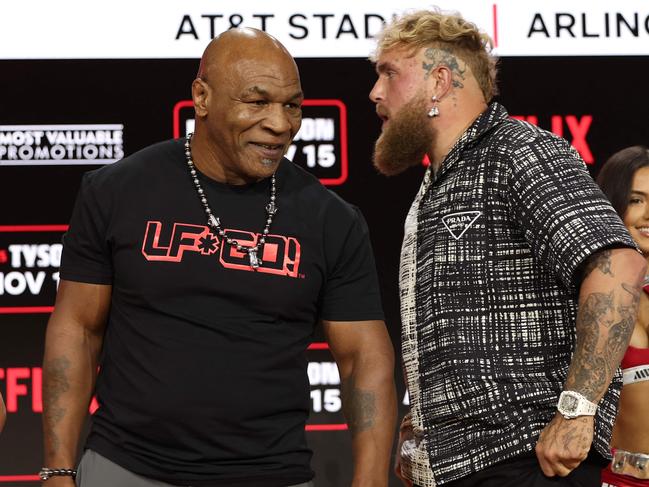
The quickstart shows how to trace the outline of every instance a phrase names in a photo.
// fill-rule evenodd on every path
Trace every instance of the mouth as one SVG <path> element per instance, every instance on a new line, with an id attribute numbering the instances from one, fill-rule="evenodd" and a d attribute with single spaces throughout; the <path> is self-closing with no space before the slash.
<path id="1" fill-rule="evenodd" d="M 376 111 L 377 115 L 382 122 L 382 127 L 385 127 L 389 120 L 389 116 L 385 113 L 383 109 L 377 107 Z"/>
<path id="2" fill-rule="evenodd" d="M 267 144 L 255 142 L 251 142 L 251 145 L 261 154 L 263 159 L 268 159 L 279 160 L 284 154 L 285 144 Z"/>
<path id="3" fill-rule="evenodd" d="M 649 227 L 636 227 L 636 230 L 644 237 L 645 237 L 649 238 Z"/>

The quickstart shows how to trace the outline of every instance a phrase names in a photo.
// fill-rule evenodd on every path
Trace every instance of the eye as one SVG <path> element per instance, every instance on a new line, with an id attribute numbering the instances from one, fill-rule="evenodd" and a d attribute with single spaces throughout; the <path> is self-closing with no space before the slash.
<path id="1" fill-rule="evenodd" d="M 640 198 L 635 196 L 633 197 L 631 197 L 629 201 L 629 204 L 640 204 L 644 201 Z"/>
<path id="2" fill-rule="evenodd" d="M 302 108 L 301 104 L 297 103 L 287 103 L 283 105 L 287 115 L 293 118 L 297 119 L 302 117 Z"/>
<path id="3" fill-rule="evenodd" d="M 268 102 L 266 100 L 262 99 L 258 99 L 256 100 L 251 100 L 249 103 L 259 106 L 263 106 L 267 105 Z"/>

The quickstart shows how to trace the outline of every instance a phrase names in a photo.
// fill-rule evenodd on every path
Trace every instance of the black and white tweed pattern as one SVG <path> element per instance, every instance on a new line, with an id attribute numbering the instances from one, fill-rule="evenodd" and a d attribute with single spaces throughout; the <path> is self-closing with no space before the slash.
<path id="1" fill-rule="evenodd" d="M 493 102 L 462 136 L 445 159 L 435 180 L 418 203 L 416 244 L 409 247 L 416 255 L 416 260 L 403 253 L 401 279 L 403 324 L 404 360 L 410 390 L 419 391 L 410 397 L 415 411 L 419 409 L 434 480 L 440 485 L 483 469 L 495 463 L 533 449 L 540 431 L 553 417 L 574 348 L 578 277 L 575 271 L 594 252 L 610 246 L 636 247 L 620 219 L 593 181 L 581 159 L 566 141 L 527 123 L 510 119 L 502 106 Z M 600 404 L 596 420 L 595 447 L 606 456 L 620 387 L 619 373 Z M 414 308 L 407 302 L 413 297 L 402 290 L 411 288 L 414 278 Z M 431 478 L 431 474 L 413 473 L 413 477 Z M 407 268 L 415 264 L 417 273 Z"/>
<path id="2" fill-rule="evenodd" d="M 402 321 L 402 354 L 407 377 L 418 377 L 420 372 L 417 348 L 416 307 L 415 293 L 417 276 L 416 255 L 417 229 L 417 221 L 420 203 L 423 196 L 427 193 L 431 179 L 431 167 L 426 172 L 420 188 L 410 208 L 404 227 L 404 238 L 401 251 L 401 261 L 399 277 L 401 317 Z M 435 487 L 435 483 L 429 462 L 422 416 L 419 381 L 409 381 L 408 388 L 410 403 L 410 412 L 414 435 L 414 439 L 409 441 L 401 451 L 401 471 L 403 475 L 411 480 L 419 487 Z"/>

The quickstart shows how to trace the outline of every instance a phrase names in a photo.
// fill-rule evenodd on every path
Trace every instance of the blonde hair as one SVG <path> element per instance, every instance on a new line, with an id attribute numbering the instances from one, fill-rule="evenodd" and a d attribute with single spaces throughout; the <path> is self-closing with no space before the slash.
<path id="1" fill-rule="evenodd" d="M 469 66 L 488 103 L 497 93 L 496 81 L 497 69 L 497 59 L 491 52 L 493 45 L 491 38 L 486 34 L 480 31 L 476 25 L 463 19 L 460 14 L 444 14 L 437 10 L 420 10 L 402 16 L 386 26 L 377 36 L 377 48 L 371 59 L 375 62 L 381 52 L 397 47 L 406 47 L 414 51 L 424 47 L 444 48 L 461 59 Z"/>

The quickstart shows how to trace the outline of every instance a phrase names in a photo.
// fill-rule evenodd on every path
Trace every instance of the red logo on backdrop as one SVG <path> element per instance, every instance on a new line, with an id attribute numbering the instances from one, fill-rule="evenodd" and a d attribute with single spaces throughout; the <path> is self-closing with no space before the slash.
<path id="1" fill-rule="evenodd" d="M 286 157 L 313 174 L 318 177 L 322 184 L 332 186 L 344 184 L 348 177 L 347 110 L 345 105 L 341 100 L 333 99 L 308 99 L 303 102 L 303 115 L 301 128 L 287 152 Z M 190 99 L 177 102 L 173 109 L 173 136 L 177 138 L 185 136 L 188 132 L 192 132 L 194 125 L 194 117 L 193 103 Z"/>
<path id="2" fill-rule="evenodd" d="M 58 270 L 62 251 L 61 235 L 67 229 L 67 225 L 2 225 L 0 229 L 0 314 L 33 313 L 48 313 L 52 310 L 59 278 Z"/>
<path id="3" fill-rule="evenodd" d="M 10 367 L 5 369 L 0 368 L 0 380 L 6 380 L 5 399 L 7 412 L 14 413 L 18 411 L 18 401 L 20 397 L 31 395 L 31 405 L 33 413 L 42 413 L 42 369 L 39 367 L 27 368 L 29 367 Z"/>
<path id="4" fill-rule="evenodd" d="M 593 164 L 595 160 L 586 139 L 587 135 L 593 120 L 593 115 L 584 115 L 580 117 L 573 115 L 552 115 L 550 118 L 550 131 L 559 136 L 566 138 L 579 153 L 583 159 L 588 164 Z M 529 122 L 534 125 L 539 126 L 538 115 L 513 115 L 512 118 Z M 565 127 L 568 129 L 566 133 Z M 568 139 L 568 132 L 570 137 Z"/>
<path id="5" fill-rule="evenodd" d="M 218 253 L 218 262 L 225 268 L 246 271 L 252 271 L 248 255 L 239 251 L 233 245 L 222 245 L 222 241 L 216 235 L 212 234 L 209 227 L 201 225 L 178 223 L 174 223 L 168 238 L 162 238 L 163 224 L 158 221 L 148 221 L 146 227 L 142 249 L 142 254 L 149 261 L 181 262 L 185 253 L 192 252 L 207 256 Z M 268 234 L 265 238 L 263 253 L 260 257 L 262 264 L 253 271 L 297 278 L 301 253 L 300 242 L 294 238 Z M 226 236 L 246 246 L 255 246 L 262 234 L 233 229 L 224 229 Z"/>

